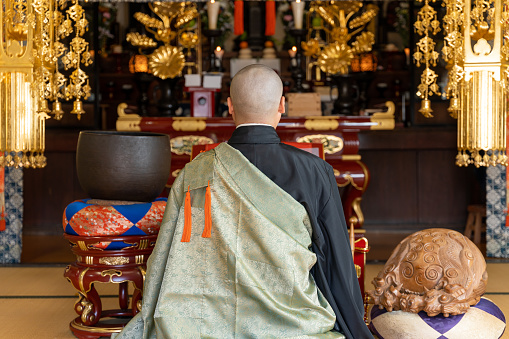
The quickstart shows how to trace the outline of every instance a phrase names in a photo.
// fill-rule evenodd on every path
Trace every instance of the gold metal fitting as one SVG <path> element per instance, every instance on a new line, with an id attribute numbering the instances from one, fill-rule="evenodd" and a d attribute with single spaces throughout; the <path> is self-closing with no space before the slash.
<path id="1" fill-rule="evenodd" d="M 39 107 L 38 112 L 41 113 L 46 113 L 46 114 L 50 113 L 50 109 L 48 107 L 48 101 L 44 99 L 41 99 L 39 103 Z"/>
<path id="2" fill-rule="evenodd" d="M 431 103 L 429 99 L 423 99 L 421 103 L 421 107 L 419 110 L 420 113 L 424 115 L 423 116 L 427 118 L 432 117 L 434 116 L 431 114 L 433 111 L 431 108 Z"/>
<path id="3" fill-rule="evenodd" d="M 54 119 L 59 120 L 61 120 L 64 113 L 61 102 L 57 100 L 58 101 L 55 101 L 53 105 L 53 109 L 51 113 L 54 115 Z"/>
<path id="4" fill-rule="evenodd" d="M 83 108 L 83 104 L 81 100 L 75 100 L 73 104 L 73 110 L 69 113 L 73 114 L 77 114 L 78 121 L 80 118 L 81 114 L 85 114 L 85 112 Z"/>
<path id="5" fill-rule="evenodd" d="M 447 110 L 453 118 L 457 118 L 457 114 L 460 108 L 459 98 L 451 98 L 450 103 L 450 105 Z"/>

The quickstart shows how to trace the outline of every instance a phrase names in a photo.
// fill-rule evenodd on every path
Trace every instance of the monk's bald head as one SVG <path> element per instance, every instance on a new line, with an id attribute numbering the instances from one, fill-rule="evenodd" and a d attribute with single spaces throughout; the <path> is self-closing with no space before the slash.
<path id="1" fill-rule="evenodd" d="M 237 73 L 232 80 L 230 92 L 231 103 L 235 112 L 236 123 L 259 122 L 264 123 L 278 115 L 283 91 L 283 84 L 278 74 L 272 69 L 264 65 L 256 64 L 245 67 Z"/>

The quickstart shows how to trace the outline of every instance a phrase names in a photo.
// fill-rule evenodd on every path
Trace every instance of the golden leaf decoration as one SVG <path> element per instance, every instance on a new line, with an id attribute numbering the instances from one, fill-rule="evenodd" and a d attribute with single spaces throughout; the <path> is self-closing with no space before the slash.
<path id="1" fill-rule="evenodd" d="M 192 7 L 188 8 L 180 15 L 179 16 L 175 23 L 175 27 L 178 28 L 186 24 L 198 16 L 198 12 L 196 8 L 197 7 Z"/>
<path id="2" fill-rule="evenodd" d="M 170 44 L 172 40 L 176 39 L 177 33 L 176 31 L 172 31 L 170 28 L 166 28 L 164 29 L 158 30 L 157 33 L 154 33 L 154 37 L 165 44 Z"/>
<path id="3" fill-rule="evenodd" d="M 162 79 L 173 78 L 180 74 L 184 66 L 185 61 L 185 57 L 180 48 L 173 46 L 162 46 L 157 49 L 149 56 L 149 60 L 148 65 L 150 71 L 157 77 Z"/>
<path id="4" fill-rule="evenodd" d="M 139 12 L 134 13 L 134 18 L 140 22 L 142 24 L 147 27 L 158 29 L 163 29 L 164 27 L 164 23 L 159 20 L 150 16 L 147 14 Z"/>
<path id="5" fill-rule="evenodd" d="M 349 24 L 349 28 L 352 29 L 363 26 L 376 17 L 377 14 L 379 9 L 376 5 L 370 4 L 366 6 L 366 10 L 359 16 L 358 17 L 351 20 L 350 20 Z"/>
<path id="6" fill-rule="evenodd" d="M 350 40 L 351 36 L 348 31 L 349 30 L 345 27 L 334 27 L 331 31 L 330 35 L 332 40 L 341 43 L 345 43 L 345 44 Z"/>
<path id="7" fill-rule="evenodd" d="M 339 23 L 339 16 L 340 11 L 344 11 L 346 13 L 354 13 L 358 11 L 363 6 L 361 1 L 337 1 L 332 4 L 331 2 L 320 1 L 316 1 L 311 3 L 310 11 L 314 11 L 320 15 L 322 19 L 332 26 L 337 26 Z"/>
<path id="8" fill-rule="evenodd" d="M 312 39 L 306 42 L 304 41 L 301 42 L 301 46 L 305 56 L 310 56 L 316 58 L 317 58 L 320 53 L 320 47 L 318 39 Z"/>
<path id="9" fill-rule="evenodd" d="M 323 20 L 328 24 L 332 26 L 335 26 L 335 17 L 330 7 L 324 7 L 323 5 L 319 4 L 312 4 L 311 7 L 314 11 L 318 13 Z"/>
<path id="10" fill-rule="evenodd" d="M 157 47 L 157 43 L 151 38 L 144 35 L 136 32 L 131 32 L 133 33 L 128 33 L 126 37 L 126 41 L 132 44 L 133 46 L 141 48 L 153 48 Z"/>
<path id="11" fill-rule="evenodd" d="M 358 36 L 354 42 L 352 42 L 352 49 L 353 53 L 358 54 L 369 52 L 372 50 L 372 46 L 375 42 L 375 38 L 373 33 L 369 32 L 363 32 Z"/>
<path id="12" fill-rule="evenodd" d="M 340 10 L 342 10 L 346 13 L 358 12 L 363 6 L 362 2 L 360 1 L 336 1 L 331 5 L 334 10 L 335 13 L 339 13 Z"/>
<path id="13" fill-rule="evenodd" d="M 183 32 L 180 36 L 180 44 L 185 48 L 191 48 L 195 47 L 199 39 L 198 35 L 196 33 L 190 32 Z"/>
<path id="14" fill-rule="evenodd" d="M 345 44 L 341 44 L 336 42 L 327 46 L 323 48 L 322 52 L 317 60 L 317 64 L 321 70 L 327 73 L 335 74 L 339 73 L 344 74 L 348 73 L 348 68 L 351 63 L 353 56 L 352 51 L 349 46 Z"/>
<path id="15" fill-rule="evenodd" d="M 159 15 L 167 17 L 171 17 L 178 14 L 178 12 L 182 11 L 185 7 L 186 6 L 186 2 L 155 2 L 150 5 L 153 11 L 153 12 Z"/>

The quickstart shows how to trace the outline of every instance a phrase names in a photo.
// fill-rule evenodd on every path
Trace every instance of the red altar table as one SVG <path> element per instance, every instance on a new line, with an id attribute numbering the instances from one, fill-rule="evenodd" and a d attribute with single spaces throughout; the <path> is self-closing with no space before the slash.
<path id="1" fill-rule="evenodd" d="M 337 183 L 342 192 L 342 201 L 345 217 L 349 225 L 355 228 L 354 260 L 358 270 L 359 281 L 363 282 L 363 269 L 368 245 L 362 229 L 364 218 L 360 205 L 362 197 L 369 183 L 369 171 L 358 153 L 359 147 L 358 131 L 367 130 L 393 130 L 395 125 L 394 115 L 395 107 L 393 102 L 386 102 L 387 111 L 367 116 L 320 116 L 298 117 L 283 117 L 277 127 L 277 131 L 282 141 L 316 143 L 323 143 L 324 147 L 325 159 L 333 168 Z M 168 181 L 169 188 L 180 171 L 191 158 L 193 145 L 218 143 L 228 140 L 235 128 L 232 118 L 160 117 L 143 117 L 130 113 L 126 104 L 120 104 L 118 110 L 117 131 L 140 131 L 165 133 L 170 136 L 172 152 L 171 175 Z"/>

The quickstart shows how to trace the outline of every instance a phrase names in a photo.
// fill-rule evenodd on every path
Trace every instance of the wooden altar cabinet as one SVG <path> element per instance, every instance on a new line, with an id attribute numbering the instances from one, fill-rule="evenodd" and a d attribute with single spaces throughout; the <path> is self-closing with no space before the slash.
<path id="1" fill-rule="evenodd" d="M 394 129 L 394 106 L 393 102 L 387 102 L 387 112 L 381 113 L 376 113 L 371 116 L 323 116 L 301 117 L 283 117 L 277 127 L 277 131 L 282 141 L 303 142 L 321 142 L 324 146 L 325 159 L 333 168 L 337 183 L 340 190 L 345 217 L 350 226 L 355 227 L 355 249 L 354 258 L 358 271 L 359 281 L 363 292 L 363 271 L 368 244 L 362 229 L 364 218 L 360 205 L 362 197 L 369 183 L 369 172 L 358 153 L 359 147 L 358 132 L 362 130 L 387 130 Z M 193 145 L 214 143 L 227 141 L 236 127 L 231 117 L 225 118 L 158 117 L 143 117 L 126 112 L 127 104 L 120 104 L 118 110 L 117 131 L 141 131 L 163 133 L 170 135 L 172 154 L 171 175 L 166 186 L 170 187 L 180 171 L 190 160 Z"/>

